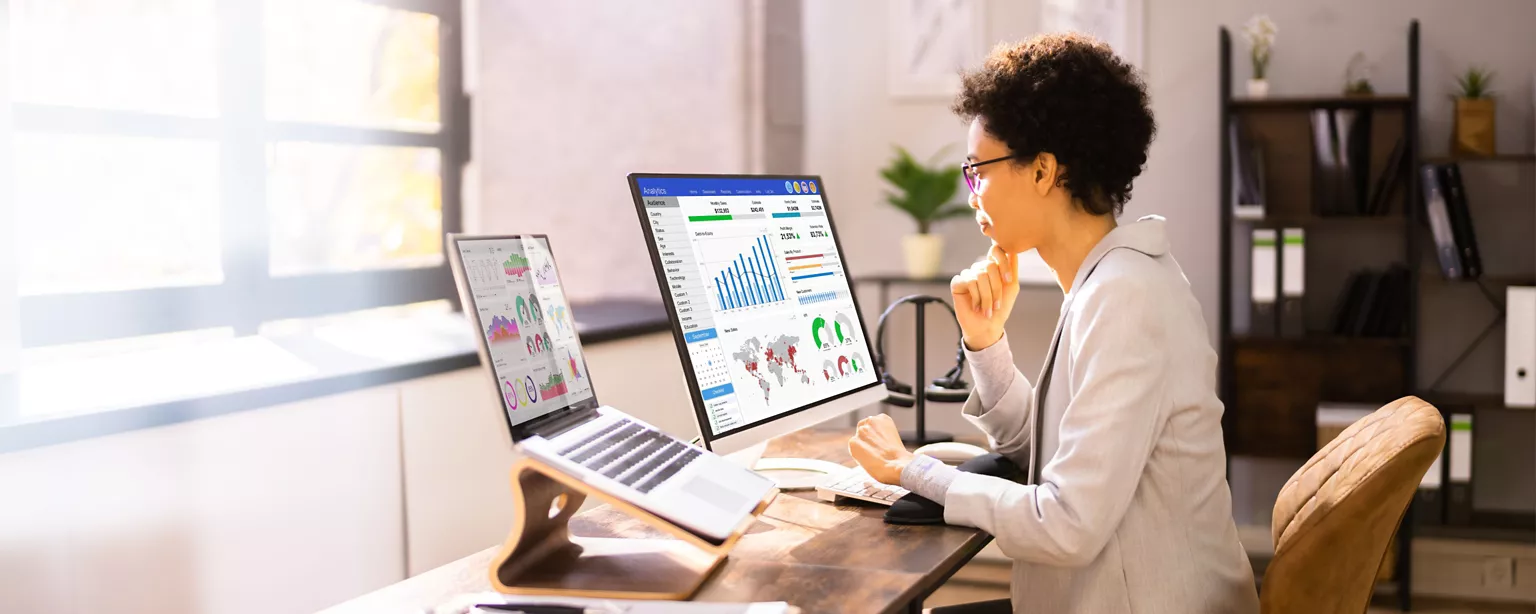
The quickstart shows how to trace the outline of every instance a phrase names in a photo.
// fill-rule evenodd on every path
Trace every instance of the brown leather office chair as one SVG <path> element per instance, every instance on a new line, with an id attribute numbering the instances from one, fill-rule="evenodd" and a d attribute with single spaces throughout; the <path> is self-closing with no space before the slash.
<path id="1" fill-rule="evenodd" d="M 1367 609 L 1381 562 L 1423 475 L 1444 447 L 1445 425 L 1437 408 L 1411 395 L 1390 403 L 1351 425 L 1316 454 L 1283 486 L 1274 508 L 1272 527 L 1275 550 L 1265 574 L 1260 600 L 1264 614 L 1360 614 Z"/>

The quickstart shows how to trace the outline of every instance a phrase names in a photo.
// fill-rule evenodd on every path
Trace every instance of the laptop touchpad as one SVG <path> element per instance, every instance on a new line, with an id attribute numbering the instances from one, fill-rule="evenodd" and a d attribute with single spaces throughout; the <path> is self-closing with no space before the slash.
<path id="1" fill-rule="evenodd" d="M 683 491 L 722 510 L 733 511 L 740 509 L 746 502 L 744 495 L 703 475 L 695 475 L 682 485 Z"/>

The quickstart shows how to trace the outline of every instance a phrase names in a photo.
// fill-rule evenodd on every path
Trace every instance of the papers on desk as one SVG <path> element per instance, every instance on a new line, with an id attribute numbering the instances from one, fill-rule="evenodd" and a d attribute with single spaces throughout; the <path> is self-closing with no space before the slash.
<path id="1" fill-rule="evenodd" d="M 463 595 L 433 609 L 431 614 L 510 614 L 517 611 L 497 608 L 476 608 L 477 604 L 495 604 L 502 607 L 512 604 L 531 605 L 530 611 L 537 612 L 547 611 L 552 606 L 570 606 L 582 608 L 584 612 L 592 614 L 800 614 L 800 609 L 782 602 L 741 603 L 691 602 L 578 598 L 572 597 L 506 595 L 492 592 Z"/>

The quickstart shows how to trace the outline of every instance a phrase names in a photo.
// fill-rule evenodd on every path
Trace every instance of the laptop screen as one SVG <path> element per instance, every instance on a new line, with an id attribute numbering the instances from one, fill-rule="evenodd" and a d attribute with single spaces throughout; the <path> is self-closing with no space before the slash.
<path id="1" fill-rule="evenodd" d="M 686 348 L 685 363 L 697 391 L 695 401 L 712 439 L 763 423 L 875 384 L 878 378 L 869 360 L 870 348 L 831 223 L 819 177 L 658 176 L 632 175 L 632 182 L 675 326 Z"/>
<path id="2" fill-rule="evenodd" d="M 526 236 L 503 238 L 462 238 L 455 241 L 463 277 L 472 305 L 465 305 L 466 312 L 473 311 L 482 343 L 487 351 L 509 423 L 512 427 L 594 398 L 581 348 L 548 243 L 545 237 Z"/>

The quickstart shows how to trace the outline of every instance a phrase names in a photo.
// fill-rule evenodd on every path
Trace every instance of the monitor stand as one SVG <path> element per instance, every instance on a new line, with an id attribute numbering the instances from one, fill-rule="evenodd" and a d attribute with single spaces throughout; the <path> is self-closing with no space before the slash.
<path id="1" fill-rule="evenodd" d="M 762 457 L 768 443 L 764 442 L 725 456 L 738 465 L 750 468 L 755 472 L 774 481 L 780 490 L 789 491 L 814 489 L 817 485 L 825 482 L 829 476 L 852 470 L 851 468 L 829 461 L 807 458 L 785 457 Z"/>

